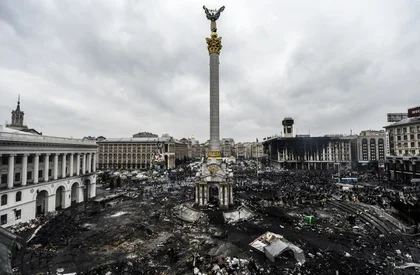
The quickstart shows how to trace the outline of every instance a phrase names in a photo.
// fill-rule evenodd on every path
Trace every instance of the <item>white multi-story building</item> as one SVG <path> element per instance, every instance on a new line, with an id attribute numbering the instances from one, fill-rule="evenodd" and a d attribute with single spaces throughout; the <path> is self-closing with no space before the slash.
<path id="1" fill-rule="evenodd" d="M 7 227 L 21 222 L 25 222 L 48 212 L 69 207 L 73 203 L 83 202 L 85 198 L 96 197 L 96 158 L 97 146 L 95 141 L 45 136 L 24 132 L 0 126 L 0 222 L 2 227 Z"/>
<path id="2" fill-rule="evenodd" d="M 188 156 L 188 149 L 187 144 L 176 140 L 168 135 L 164 135 L 161 137 L 157 137 L 153 136 L 147 137 L 146 136 L 129 138 L 98 138 L 97 143 L 99 145 L 98 154 L 98 165 L 99 169 L 149 169 L 154 162 L 156 157 L 163 158 L 160 162 L 164 166 L 169 169 L 172 169 L 185 160 Z"/>
<path id="3" fill-rule="evenodd" d="M 384 163 L 386 158 L 386 134 L 384 130 L 377 131 L 373 130 L 367 130 L 361 132 L 357 139 L 358 157 L 358 162 L 361 164 L 372 162 Z"/>
<path id="4" fill-rule="evenodd" d="M 388 133 L 389 141 L 389 156 L 387 156 L 387 163 L 386 163 L 389 179 L 407 183 L 412 179 L 420 178 L 420 107 L 413 108 L 408 109 L 408 117 L 392 124 L 384 127 Z"/>

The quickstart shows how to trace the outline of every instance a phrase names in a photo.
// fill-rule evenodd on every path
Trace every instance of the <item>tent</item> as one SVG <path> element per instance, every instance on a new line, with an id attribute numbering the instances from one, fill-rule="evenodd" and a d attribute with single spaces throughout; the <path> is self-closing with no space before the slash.
<path id="1" fill-rule="evenodd" d="M 302 264 L 306 261 L 305 256 L 303 250 L 298 247 L 290 242 L 281 235 L 270 232 L 266 232 L 266 233 L 260 236 L 248 245 L 264 253 L 270 261 L 275 262 L 275 258 L 280 255 L 286 251 L 290 250 L 293 252 L 294 256 L 298 263 Z"/>

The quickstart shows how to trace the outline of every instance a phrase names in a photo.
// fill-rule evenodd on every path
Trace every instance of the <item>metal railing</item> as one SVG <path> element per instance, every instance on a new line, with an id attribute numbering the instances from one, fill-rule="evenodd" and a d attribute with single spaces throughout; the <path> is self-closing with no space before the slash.
<path id="1" fill-rule="evenodd" d="M 0 132 L 0 140 L 10 140 L 15 141 L 32 142 L 49 143 L 72 144 L 82 144 L 91 145 L 96 144 L 96 141 L 90 140 L 86 140 L 70 138 L 60 137 L 45 136 L 39 135 L 33 135 L 16 133 L 12 133 Z"/>

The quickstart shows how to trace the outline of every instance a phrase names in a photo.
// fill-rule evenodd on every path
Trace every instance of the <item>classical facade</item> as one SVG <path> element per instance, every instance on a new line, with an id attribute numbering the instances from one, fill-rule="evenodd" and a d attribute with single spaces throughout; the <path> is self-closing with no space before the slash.
<path id="1" fill-rule="evenodd" d="M 2 227 L 7 227 L 18 223 L 27 221 L 45 213 L 68 207 L 73 203 L 83 202 L 85 198 L 96 197 L 96 178 L 95 173 L 97 144 L 93 141 L 85 141 L 78 139 L 43 136 L 23 132 L 0 126 L 0 196 L 1 200 L 0 207 L 0 218 Z"/>
<path id="2" fill-rule="evenodd" d="M 357 161 L 357 138 L 354 136 L 335 135 L 337 136 L 311 137 L 275 137 L 267 139 L 263 142 L 265 152 L 271 161 L 271 164 L 280 168 L 293 169 L 306 169 L 311 170 L 332 169 L 337 165 L 343 167 L 352 168 Z"/>
<path id="3" fill-rule="evenodd" d="M 386 134 L 384 130 L 377 131 L 371 130 L 367 130 L 361 132 L 357 138 L 358 158 L 358 164 L 365 164 L 375 162 L 377 162 L 382 165 L 386 159 Z"/>
<path id="4" fill-rule="evenodd" d="M 386 167 L 389 179 L 407 183 L 414 178 L 420 178 L 420 107 L 408 109 L 408 117 L 400 121 L 384 127 L 388 135 L 389 143 L 389 154 L 386 158 L 387 160 Z"/>
<path id="5" fill-rule="evenodd" d="M 176 140 L 169 136 L 166 135 L 161 137 L 144 137 L 122 138 L 112 138 L 98 139 L 97 144 L 99 145 L 98 156 L 98 165 L 99 169 L 150 169 L 157 155 L 162 155 L 162 162 L 165 168 L 172 169 L 176 167 L 176 160 L 180 161 L 184 161 L 184 158 L 188 156 L 187 145 L 181 142 Z"/>

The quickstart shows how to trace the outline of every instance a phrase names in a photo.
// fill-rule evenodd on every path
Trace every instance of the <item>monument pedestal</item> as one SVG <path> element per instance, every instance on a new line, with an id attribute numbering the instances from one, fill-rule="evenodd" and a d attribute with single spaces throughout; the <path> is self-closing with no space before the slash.
<path id="1" fill-rule="evenodd" d="M 227 169 L 227 164 L 220 161 L 216 159 L 209 159 L 208 163 L 203 163 L 200 171 L 196 175 L 196 191 L 195 202 L 201 207 L 206 207 L 212 197 L 211 195 L 210 189 L 217 188 L 218 192 L 217 191 L 218 196 L 217 197 L 219 201 L 219 208 L 227 209 L 231 205 L 233 204 L 233 173 Z"/>

